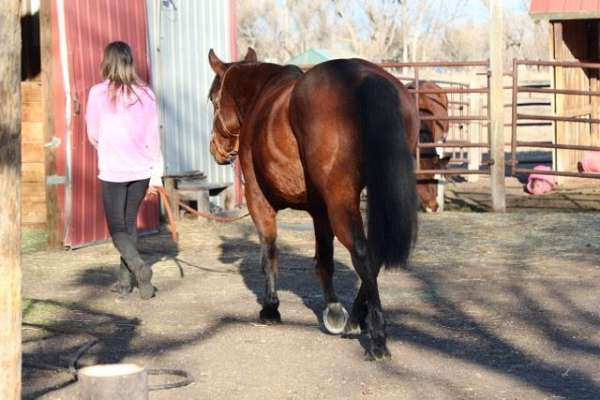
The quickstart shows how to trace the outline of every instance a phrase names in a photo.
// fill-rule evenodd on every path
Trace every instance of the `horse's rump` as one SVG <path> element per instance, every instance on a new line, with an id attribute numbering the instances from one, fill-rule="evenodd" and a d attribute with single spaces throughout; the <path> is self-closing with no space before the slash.
<path id="1" fill-rule="evenodd" d="M 338 205 L 340 196 L 345 196 L 348 203 L 352 203 L 352 207 L 358 207 L 359 194 L 366 183 L 368 194 L 368 235 L 370 248 L 375 261 L 390 266 L 404 265 L 416 236 L 416 195 L 412 148 L 416 140 L 416 111 L 408 93 L 397 80 L 378 67 L 362 60 L 337 60 L 321 64 L 311 70 L 299 81 L 292 97 L 290 115 L 294 131 L 298 138 L 304 166 L 311 181 L 329 206 Z"/>

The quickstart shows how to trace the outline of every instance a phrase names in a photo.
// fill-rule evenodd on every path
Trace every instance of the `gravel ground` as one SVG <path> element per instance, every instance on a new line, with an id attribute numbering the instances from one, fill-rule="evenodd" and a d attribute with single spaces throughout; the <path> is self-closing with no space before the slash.
<path id="1" fill-rule="evenodd" d="M 409 267 L 396 272 L 384 272 L 379 279 L 383 304 L 387 316 L 391 362 L 368 362 L 364 360 L 364 340 L 348 340 L 323 333 L 319 323 L 323 298 L 313 267 L 314 240 L 309 218 L 303 213 L 287 211 L 280 215 L 280 295 L 283 324 L 269 327 L 256 323 L 263 286 L 256 235 L 249 219 L 229 224 L 182 220 L 179 244 L 172 243 L 167 232 L 143 238 L 140 245 L 144 258 L 153 264 L 158 295 L 150 301 L 141 301 L 135 292 L 123 300 L 108 290 L 115 278 L 118 258 L 110 243 L 69 251 L 39 251 L 24 253 L 24 360 L 27 364 L 67 365 L 74 352 L 95 337 L 101 341 L 84 354 L 80 363 L 135 362 L 150 368 L 178 368 L 188 370 L 197 382 L 184 388 L 152 392 L 150 399 L 512 399 L 600 399 L 600 264 L 600 214 L 528 211 L 501 214 L 452 212 L 421 215 L 419 240 Z M 67 373 L 24 367 L 24 399 L 77 399 L 78 388 Z M 358 285 L 347 251 L 336 242 L 336 287 L 343 303 L 349 308 Z M 159 377 L 151 377 L 152 383 L 161 382 Z"/>

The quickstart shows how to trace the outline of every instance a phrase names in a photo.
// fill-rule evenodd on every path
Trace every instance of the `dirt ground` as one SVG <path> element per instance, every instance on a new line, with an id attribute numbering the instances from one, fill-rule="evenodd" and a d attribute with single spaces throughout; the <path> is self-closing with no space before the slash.
<path id="1" fill-rule="evenodd" d="M 78 387 L 67 373 L 29 368 L 31 364 L 67 365 L 75 352 L 94 337 L 100 341 L 82 356 L 80 363 L 135 362 L 150 368 L 180 368 L 192 373 L 196 382 L 186 387 L 150 393 L 151 400 L 192 399 L 573 399 L 600 399 L 600 214 L 587 212 L 543 212 L 528 210 L 501 214 L 466 212 L 421 215 L 419 239 L 410 266 L 397 272 L 384 272 L 379 279 L 383 304 L 388 320 L 389 345 L 393 358 L 387 362 L 364 361 L 364 340 L 351 340 L 325 334 L 319 324 L 323 298 L 313 267 L 313 231 L 306 214 L 289 211 L 280 214 L 280 295 L 283 324 L 267 327 L 256 322 L 264 281 L 259 266 L 259 247 L 250 219 L 225 225 L 188 220 L 181 222 L 179 245 L 170 241 L 168 232 L 142 238 L 140 245 L 144 258 L 153 264 L 157 298 L 142 302 L 135 292 L 124 300 L 109 291 L 119 261 L 110 243 L 69 251 L 35 251 L 24 254 L 24 399 L 77 399 Z M 347 251 L 336 242 L 336 286 L 342 302 L 349 308 L 356 292 L 357 281 Z M 165 382 L 152 375 L 151 383 Z"/>
<path id="2" fill-rule="evenodd" d="M 523 191 L 524 183 L 513 177 L 506 177 L 506 204 L 508 209 L 522 211 L 526 210 L 567 211 L 571 212 L 584 211 L 600 211 L 600 191 L 599 180 L 593 179 L 574 179 L 565 182 L 559 183 L 554 191 L 547 194 L 531 196 Z M 489 186 L 489 177 L 481 176 L 477 182 L 465 182 L 455 183 L 449 179 L 445 185 L 445 210 L 477 211 L 491 211 L 492 203 Z"/>

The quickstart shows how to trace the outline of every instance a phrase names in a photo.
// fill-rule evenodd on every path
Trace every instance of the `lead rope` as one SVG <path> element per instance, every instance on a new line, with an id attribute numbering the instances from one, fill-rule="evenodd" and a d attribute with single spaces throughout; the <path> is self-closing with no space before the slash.
<path id="1" fill-rule="evenodd" d="M 219 216 L 193 209 L 186 204 L 179 200 L 177 203 L 177 205 L 183 208 L 187 211 L 194 215 L 203 217 L 209 220 L 225 223 L 228 223 L 240 220 L 250 215 L 249 213 L 246 213 L 241 216 L 233 217 L 225 217 Z M 173 240 L 176 240 L 177 234 L 176 229 L 176 224 L 174 220 L 170 204 L 171 204 L 170 197 L 163 187 L 157 189 L 159 193 L 167 211 L 167 216 L 169 220 L 169 224 L 171 228 Z"/>

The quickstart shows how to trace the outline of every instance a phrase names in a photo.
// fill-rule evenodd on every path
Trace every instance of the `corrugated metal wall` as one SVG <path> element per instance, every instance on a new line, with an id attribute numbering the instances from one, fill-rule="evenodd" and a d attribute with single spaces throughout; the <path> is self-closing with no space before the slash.
<path id="1" fill-rule="evenodd" d="M 104 47 L 111 41 L 120 40 L 128 42 L 132 47 L 140 76 L 147 81 L 149 74 L 147 51 L 146 0 L 79 0 L 64 2 L 64 6 L 70 82 L 72 101 L 71 152 L 72 178 L 70 183 L 72 203 L 71 210 L 66 210 L 65 218 L 68 228 L 64 243 L 73 247 L 96 241 L 108 239 L 109 235 L 107 230 L 101 198 L 101 191 L 97 174 L 97 159 L 96 152 L 88 142 L 85 126 L 86 99 L 90 88 L 101 80 L 99 67 Z M 158 201 L 147 201 L 143 204 L 138 223 L 141 229 L 156 229 L 158 225 Z"/>
<path id="2" fill-rule="evenodd" d="M 223 60 L 231 60 L 233 50 L 231 25 L 233 6 L 231 0 L 148 0 L 148 17 L 153 86 L 161 103 L 161 116 L 164 154 L 167 174 L 174 174 L 194 170 L 200 170 L 207 174 L 211 182 L 234 182 L 234 171 L 232 166 L 217 166 L 209 152 L 209 143 L 212 125 L 212 106 L 207 98 L 209 89 L 214 75 L 208 63 L 208 52 L 212 47 Z"/>

